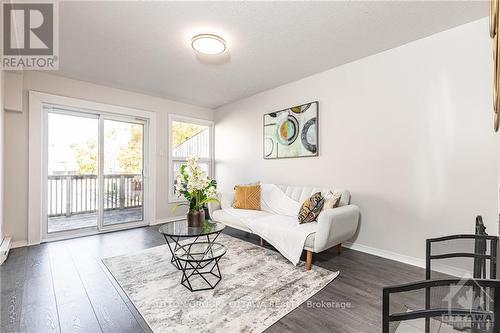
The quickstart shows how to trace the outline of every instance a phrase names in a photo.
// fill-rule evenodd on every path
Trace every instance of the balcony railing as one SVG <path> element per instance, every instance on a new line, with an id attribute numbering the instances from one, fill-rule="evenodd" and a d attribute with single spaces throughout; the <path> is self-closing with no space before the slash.
<path id="1" fill-rule="evenodd" d="M 48 217 L 63 216 L 71 216 L 75 214 L 93 213 L 97 211 L 98 207 L 98 180 L 97 175 L 52 175 L 48 177 Z M 110 210 L 132 208 L 142 206 L 142 192 L 143 186 L 141 174 L 113 174 L 103 176 L 103 184 L 104 210 Z"/>
<path id="2" fill-rule="evenodd" d="M 185 157 L 190 156 L 209 157 L 209 143 L 210 133 L 208 128 L 200 132 L 190 138 L 172 149 L 172 157 Z"/>

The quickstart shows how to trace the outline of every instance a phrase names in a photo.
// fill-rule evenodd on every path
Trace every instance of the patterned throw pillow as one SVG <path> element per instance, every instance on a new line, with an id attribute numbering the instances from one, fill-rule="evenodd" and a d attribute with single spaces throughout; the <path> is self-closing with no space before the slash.
<path id="1" fill-rule="evenodd" d="M 320 191 L 314 194 L 303 203 L 300 209 L 298 217 L 300 224 L 312 222 L 316 220 L 322 209 L 324 204 L 324 199 Z"/>
<path id="2" fill-rule="evenodd" d="M 335 208 L 339 206 L 341 197 L 341 193 L 334 193 L 331 191 L 327 194 L 326 194 L 324 198 L 325 200 L 322 210 L 329 209 Z"/>
<path id="3" fill-rule="evenodd" d="M 234 187 L 235 194 L 233 207 L 240 209 L 259 210 L 261 209 L 260 205 L 261 189 L 261 185 L 238 185 Z"/>

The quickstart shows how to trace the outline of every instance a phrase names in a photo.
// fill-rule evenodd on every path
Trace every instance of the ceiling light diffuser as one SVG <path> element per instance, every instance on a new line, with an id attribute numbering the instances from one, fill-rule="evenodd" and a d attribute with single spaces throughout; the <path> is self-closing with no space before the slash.
<path id="1" fill-rule="evenodd" d="M 202 54 L 207 55 L 217 55 L 223 53 L 226 49 L 226 44 L 223 38 L 216 35 L 210 34 L 200 34 L 195 36 L 191 40 L 191 45 L 194 50 Z"/>

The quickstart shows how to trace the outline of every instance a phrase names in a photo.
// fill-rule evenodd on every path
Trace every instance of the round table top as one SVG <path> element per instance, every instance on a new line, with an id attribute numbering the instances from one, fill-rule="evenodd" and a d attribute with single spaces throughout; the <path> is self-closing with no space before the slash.
<path id="1" fill-rule="evenodd" d="M 198 262 L 207 261 L 211 260 L 216 259 L 222 256 L 226 253 L 226 247 L 220 243 L 214 242 L 196 242 L 184 245 L 178 248 L 175 252 L 175 257 L 179 260 L 193 262 Z"/>
<path id="2" fill-rule="evenodd" d="M 207 219 L 202 227 L 188 227 L 187 220 L 181 220 L 167 223 L 163 225 L 159 228 L 159 232 L 163 234 L 168 236 L 181 237 L 192 237 L 199 236 L 208 235 L 221 232 L 225 228 L 224 224 L 208 220 Z"/>

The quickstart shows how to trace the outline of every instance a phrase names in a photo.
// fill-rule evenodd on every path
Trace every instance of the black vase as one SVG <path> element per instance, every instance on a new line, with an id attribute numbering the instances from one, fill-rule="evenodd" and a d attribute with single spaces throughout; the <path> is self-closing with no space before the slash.
<path id="1" fill-rule="evenodd" d="M 188 227 L 201 227 L 204 225 L 205 217 L 205 213 L 203 209 L 199 209 L 201 210 L 190 210 L 187 214 L 187 219 Z"/>

